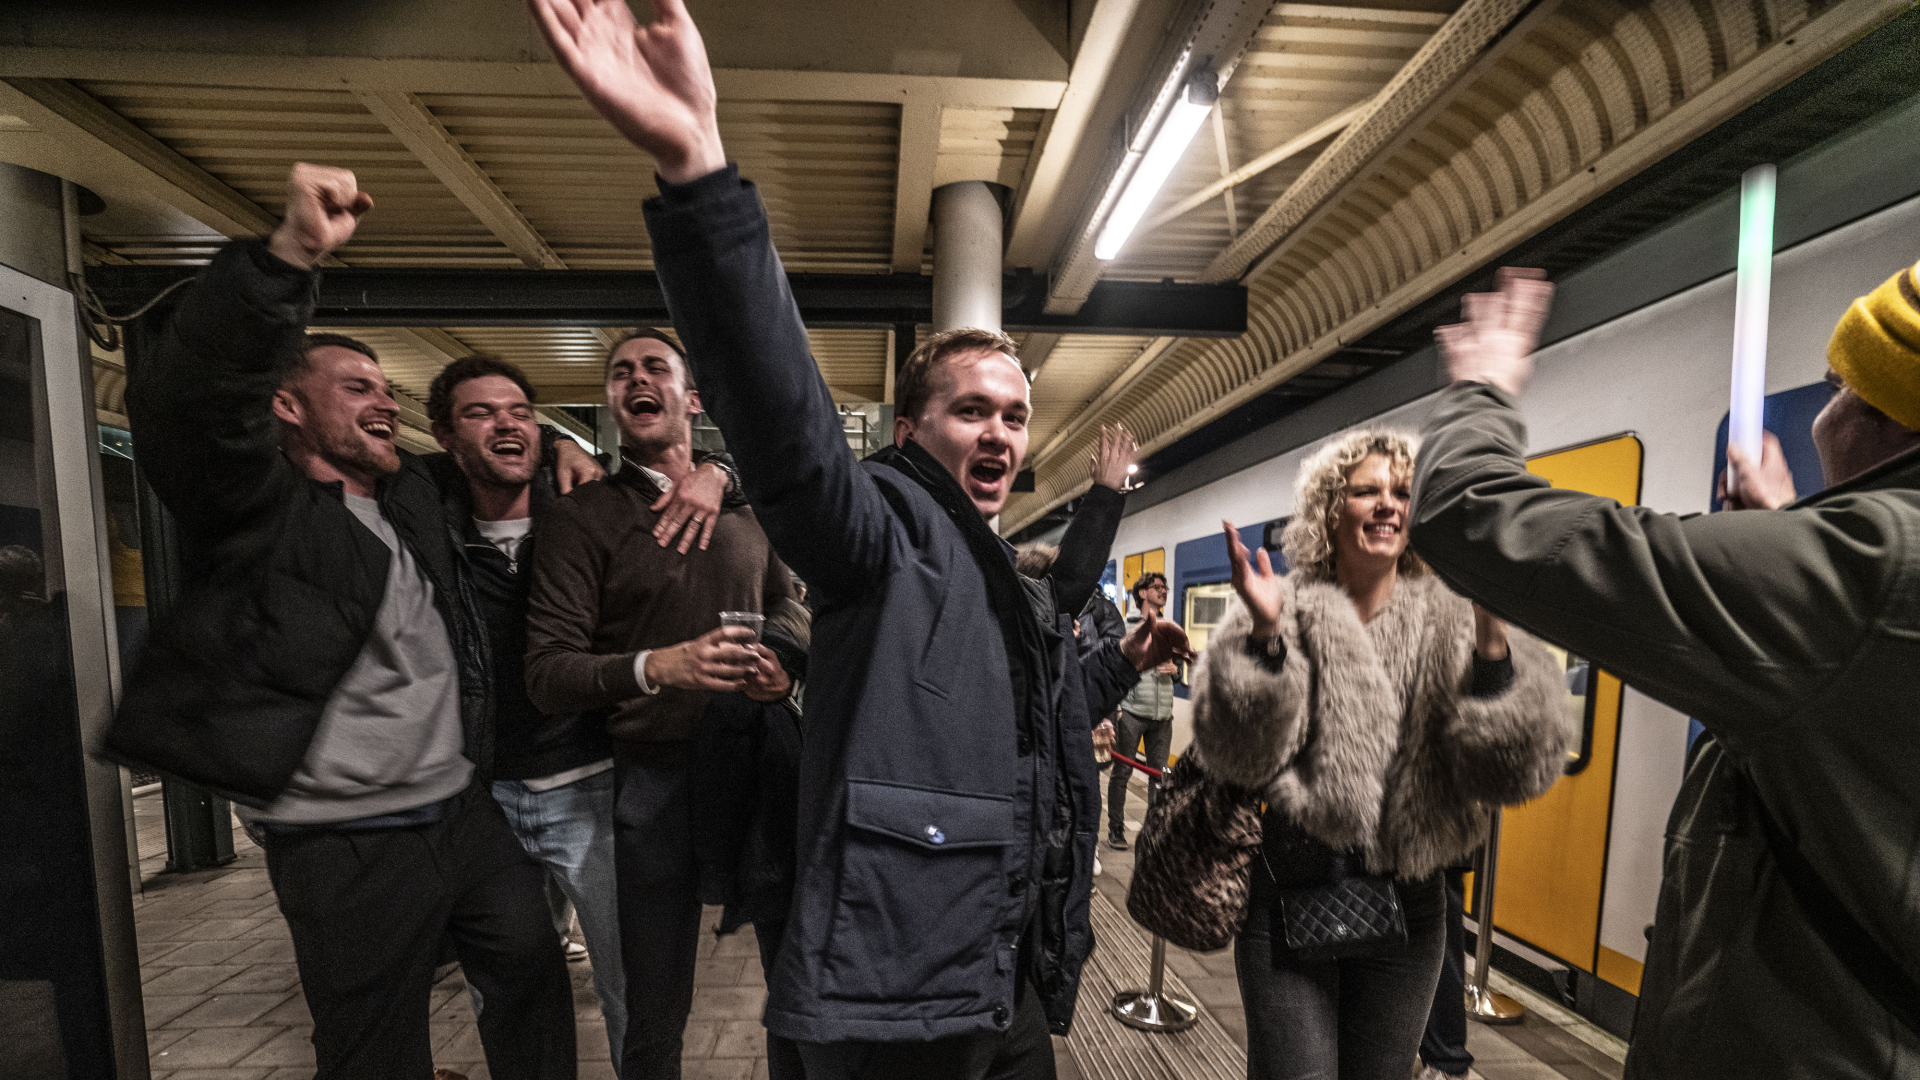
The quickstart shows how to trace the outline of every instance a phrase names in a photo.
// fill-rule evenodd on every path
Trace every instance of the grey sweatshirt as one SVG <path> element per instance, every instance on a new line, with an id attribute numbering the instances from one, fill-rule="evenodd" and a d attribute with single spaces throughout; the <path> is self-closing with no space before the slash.
<path id="1" fill-rule="evenodd" d="M 281 824 L 324 824 L 406 811 L 446 799 L 466 787 L 474 766 L 464 755 L 457 666 L 445 624 L 434 606 L 432 587 L 372 498 L 345 495 L 346 506 L 393 551 L 384 597 L 365 645 L 327 703 L 303 763 L 283 793 L 263 812 L 244 815 L 252 819 Z"/>

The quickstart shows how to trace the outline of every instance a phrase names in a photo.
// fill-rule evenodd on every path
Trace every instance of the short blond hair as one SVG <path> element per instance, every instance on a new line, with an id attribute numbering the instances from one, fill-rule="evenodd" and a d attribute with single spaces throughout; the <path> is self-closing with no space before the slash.
<path id="1" fill-rule="evenodd" d="M 1334 580 L 1336 552 L 1332 538 L 1352 471 L 1369 456 L 1379 455 L 1389 459 L 1395 477 L 1412 475 L 1418 440 L 1404 432 L 1380 427 L 1350 431 L 1320 448 L 1302 464 L 1297 482 L 1294 513 L 1282 533 L 1281 548 L 1291 572 L 1307 580 Z M 1419 577 L 1429 570 L 1410 545 L 1400 557 L 1397 569 L 1402 576 Z"/>

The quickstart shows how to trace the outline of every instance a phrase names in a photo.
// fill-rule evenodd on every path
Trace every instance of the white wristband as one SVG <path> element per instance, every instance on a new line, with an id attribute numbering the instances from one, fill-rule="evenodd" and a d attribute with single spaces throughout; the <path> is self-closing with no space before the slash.
<path id="1" fill-rule="evenodd" d="M 647 658 L 652 650 L 641 650 L 636 656 L 634 663 L 634 669 L 637 681 L 642 693 L 649 696 L 658 694 L 661 688 L 649 683 L 645 670 L 645 663 Z"/>

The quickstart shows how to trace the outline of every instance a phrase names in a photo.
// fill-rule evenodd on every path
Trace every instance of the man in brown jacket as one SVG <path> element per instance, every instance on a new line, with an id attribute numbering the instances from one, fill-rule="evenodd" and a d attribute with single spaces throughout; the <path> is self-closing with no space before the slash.
<path id="1" fill-rule="evenodd" d="M 620 1071 L 624 1080 L 679 1077 L 682 1033 L 690 1009 L 700 914 L 694 851 L 692 739 L 714 694 L 745 692 L 761 702 L 784 697 L 791 684 L 774 656 L 746 627 L 721 625 L 720 612 L 762 612 L 790 594 L 789 578 L 741 495 L 732 491 L 715 520 L 687 522 L 687 534 L 702 533 L 698 548 L 676 553 L 655 539 L 678 530 L 654 507 L 696 467 L 690 419 L 701 410 L 698 392 L 674 342 L 656 330 L 635 330 L 615 345 L 608 357 L 605 391 L 622 432 L 622 470 L 557 501 L 541 519 L 528 619 L 527 685 L 534 703 L 544 711 L 601 710 L 613 738 L 616 764 L 614 824 L 621 949 L 630 1006 Z"/>

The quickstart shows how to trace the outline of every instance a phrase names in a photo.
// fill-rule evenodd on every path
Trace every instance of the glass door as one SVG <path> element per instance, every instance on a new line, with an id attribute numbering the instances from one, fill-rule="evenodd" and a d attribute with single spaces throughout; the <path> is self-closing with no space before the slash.
<path id="1" fill-rule="evenodd" d="M 119 770 L 85 752 L 112 705 L 112 657 L 102 593 L 97 468 L 91 461 L 93 408 L 69 294 L 0 266 L 0 823 L 0 1049 L 6 1075 L 25 1079 L 145 1075 Z"/>

